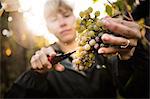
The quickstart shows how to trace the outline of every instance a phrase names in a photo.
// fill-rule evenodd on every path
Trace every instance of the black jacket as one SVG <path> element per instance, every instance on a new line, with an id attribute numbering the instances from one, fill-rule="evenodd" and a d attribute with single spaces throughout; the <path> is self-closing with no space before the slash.
<path id="1" fill-rule="evenodd" d="M 135 97 L 134 94 L 137 93 L 142 92 L 140 95 L 136 95 L 142 97 L 147 97 L 148 90 L 145 89 L 145 87 L 149 87 L 147 85 L 143 88 L 138 86 L 139 83 L 137 83 L 140 79 L 140 84 L 143 84 L 142 78 L 136 78 L 131 81 L 131 85 L 130 84 L 126 85 L 126 84 L 132 75 L 137 74 L 140 72 L 145 72 L 145 67 L 149 67 L 147 65 L 148 60 L 147 59 L 147 55 L 143 52 L 141 53 L 141 45 L 140 46 L 136 48 L 136 51 L 134 57 L 124 63 L 124 61 L 118 61 L 118 58 L 116 57 L 111 58 L 107 59 L 102 56 L 96 54 L 96 64 L 90 69 L 84 72 L 84 74 L 78 72 L 73 70 L 71 62 L 69 58 L 61 62 L 66 68 L 64 72 L 59 72 L 54 70 L 50 70 L 47 74 L 43 75 L 41 75 L 31 70 L 27 71 L 20 76 L 14 83 L 10 90 L 5 94 L 5 98 L 48 98 L 52 97 L 67 98 L 106 98 L 114 98 L 117 96 L 116 92 L 118 88 L 124 97 L 128 97 L 129 94 L 131 95 L 129 97 Z M 58 53 L 61 53 L 61 51 L 57 46 L 55 43 L 56 46 L 53 46 Z M 134 86 L 135 89 L 130 90 L 130 86 Z M 147 76 L 144 80 L 148 81 L 148 80 Z M 143 96 L 143 89 L 145 91 L 144 96 Z M 142 54 L 141 58 L 140 53 Z M 135 71 L 138 70 L 138 73 Z M 142 49 L 144 51 L 143 46 Z M 132 85 L 132 81 L 134 84 Z M 139 55 L 140 57 L 137 56 Z M 144 68 L 142 67 L 145 66 Z M 141 69 L 138 68 L 143 68 Z"/>

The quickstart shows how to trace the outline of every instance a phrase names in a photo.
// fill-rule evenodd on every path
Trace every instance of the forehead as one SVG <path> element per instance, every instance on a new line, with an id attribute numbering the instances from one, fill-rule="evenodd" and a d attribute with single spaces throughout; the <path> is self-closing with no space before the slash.
<path id="1" fill-rule="evenodd" d="M 55 1 L 55 0 L 52 0 L 52 1 L 50 0 L 51 2 L 48 2 L 45 4 L 45 8 L 44 8 L 44 16 L 47 17 L 52 14 L 60 13 L 63 14 L 67 12 L 72 12 L 72 9 L 71 6 L 68 5 L 66 3 L 61 0 L 57 0 Z M 53 1 L 53 2 L 52 2 Z"/>

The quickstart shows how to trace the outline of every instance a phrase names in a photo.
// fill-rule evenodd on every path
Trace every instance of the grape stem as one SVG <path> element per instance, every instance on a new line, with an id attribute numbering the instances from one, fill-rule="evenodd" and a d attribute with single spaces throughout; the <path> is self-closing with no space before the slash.
<path id="1" fill-rule="evenodd" d="M 131 20 L 134 21 L 133 17 L 132 17 L 131 13 L 128 8 L 128 6 L 127 8 L 128 4 L 126 0 L 124 0 L 124 3 L 127 10 L 127 14 L 128 13 Z"/>

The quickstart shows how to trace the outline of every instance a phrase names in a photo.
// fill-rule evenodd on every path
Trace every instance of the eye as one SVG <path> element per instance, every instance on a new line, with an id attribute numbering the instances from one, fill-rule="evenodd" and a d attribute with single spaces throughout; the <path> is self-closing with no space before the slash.
<path id="1" fill-rule="evenodd" d="M 55 14 L 50 14 L 47 16 L 47 20 L 52 22 L 57 21 L 57 15 Z"/>
<path id="2" fill-rule="evenodd" d="M 50 20 L 52 21 L 56 21 L 57 19 L 57 17 L 51 17 Z"/>
<path id="3" fill-rule="evenodd" d="M 62 15 L 65 17 L 68 17 L 72 15 L 72 13 L 70 12 L 66 12 Z"/>
<path id="4" fill-rule="evenodd" d="M 57 17 L 55 16 L 51 17 L 53 16 L 49 16 L 48 19 L 49 21 L 53 22 L 57 21 Z"/>

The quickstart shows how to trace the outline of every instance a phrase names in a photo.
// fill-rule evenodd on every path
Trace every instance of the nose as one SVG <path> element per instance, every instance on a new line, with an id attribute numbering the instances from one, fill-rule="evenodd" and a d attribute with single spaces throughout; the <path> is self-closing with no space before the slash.
<path id="1" fill-rule="evenodd" d="M 64 17 L 62 15 L 61 17 L 60 15 L 59 20 L 60 27 L 63 27 L 67 25 L 67 23 Z"/>

